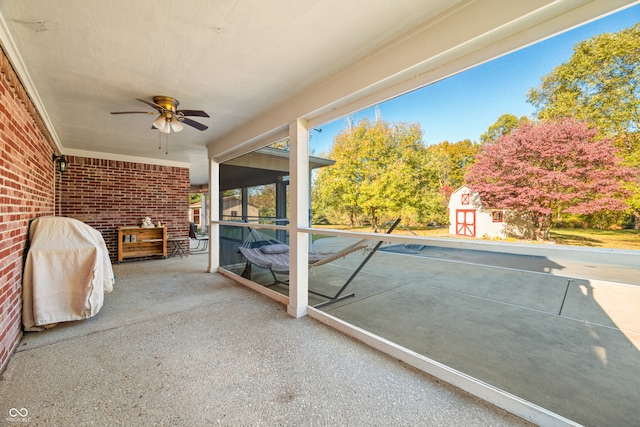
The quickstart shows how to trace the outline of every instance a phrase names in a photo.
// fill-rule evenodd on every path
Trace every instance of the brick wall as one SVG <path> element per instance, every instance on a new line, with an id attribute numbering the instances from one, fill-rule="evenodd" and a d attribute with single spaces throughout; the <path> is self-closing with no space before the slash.
<path id="1" fill-rule="evenodd" d="M 21 318 L 22 314 L 22 275 L 23 259 L 29 220 L 40 216 L 53 214 L 53 204 L 54 169 L 52 163 L 53 145 L 46 130 L 3 51 L 0 48 L 0 372 L 3 370 L 22 336 Z"/>
<path id="2" fill-rule="evenodd" d="M 189 169 L 176 167 L 81 157 L 67 156 L 69 162 L 68 171 L 64 173 L 60 187 L 59 206 L 61 215 L 75 218 L 92 226 L 101 232 L 107 245 L 112 261 L 117 259 L 117 227 L 139 225 L 143 217 L 150 217 L 154 223 L 159 221 L 167 227 L 167 235 L 188 237 L 189 227 L 189 192 L 190 188 Z"/>
<path id="3" fill-rule="evenodd" d="M 4 52 L 0 48 L 0 372 L 2 372 L 22 337 L 22 270 L 29 221 L 37 217 L 49 215 L 69 216 L 87 223 L 102 232 L 113 259 L 117 258 L 116 227 L 126 225 L 137 225 L 145 215 L 168 226 L 168 234 L 188 237 L 189 169 L 181 168 L 68 156 L 69 170 L 61 176 L 54 168 L 52 161 L 55 145 Z"/>

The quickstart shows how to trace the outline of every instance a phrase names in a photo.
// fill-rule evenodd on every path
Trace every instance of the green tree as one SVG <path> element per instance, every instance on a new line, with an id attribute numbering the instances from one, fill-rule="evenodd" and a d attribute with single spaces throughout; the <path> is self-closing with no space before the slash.
<path id="1" fill-rule="evenodd" d="M 342 215 L 352 227 L 364 220 L 376 227 L 385 219 L 390 219 L 395 216 L 413 217 L 415 219 L 424 219 L 430 208 L 425 195 L 432 191 L 437 193 L 437 186 L 430 185 L 429 163 L 427 153 L 422 142 L 422 132 L 418 124 L 399 123 L 389 124 L 379 117 L 372 121 L 365 119 L 354 125 L 349 126 L 336 136 L 329 157 L 337 162 L 333 166 L 320 170 L 314 182 L 313 197 L 315 215 L 327 217 Z"/>
<path id="2" fill-rule="evenodd" d="M 510 114 L 502 114 L 495 123 L 491 125 L 485 133 L 480 136 L 480 140 L 482 144 L 489 143 L 499 138 L 500 136 L 508 134 L 523 123 L 529 122 L 528 117 L 524 116 L 518 118 L 514 115 Z"/>
<path id="3" fill-rule="evenodd" d="M 289 145 L 290 141 L 288 136 L 284 138 L 279 140 L 269 145 L 268 147 L 272 148 L 281 149 L 279 150 L 289 151 Z"/>
<path id="4" fill-rule="evenodd" d="M 474 163 L 479 148 L 478 144 L 467 139 L 453 144 L 447 141 L 434 145 L 428 147 L 427 150 L 433 154 L 433 168 L 436 174 L 440 189 L 456 189 L 460 187 L 464 184 L 464 176 L 468 166 Z"/>
<path id="5" fill-rule="evenodd" d="M 599 138 L 609 138 L 624 158 L 627 165 L 640 170 L 640 23 L 616 33 L 604 33 L 576 44 L 570 59 L 554 69 L 542 78 L 541 85 L 528 91 L 527 100 L 536 107 L 539 119 L 543 120 L 570 117 L 587 122 L 599 131 Z M 640 186 L 637 180 L 625 184 L 632 194 L 627 200 L 635 219 L 635 228 L 640 229 Z"/>
<path id="6" fill-rule="evenodd" d="M 197 203 L 201 201 L 201 194 L 199 193 L 190 193 L 189 196 L 189 203 L 192 204 Z"/>
<path id="7" fill-rule="evenodd" d="M 346 216 L 350 225 L 354 226 L 362 210 L 358 203 L 357 193 L 362 180 L 356 155 L 358 150 L 359 142 L 356 137 L 351 135 L 351 128 L 343 131 L 335 137 L 332 151 L 328 154 L 329 158 L 335 160 L 334 166 L 321 169 L 317 174 L 312 191 L 312 203 L 315 217 L 324 217 L 334 221 L 341 216 Z"/>
<path id="8" fill-rule="evenodd" d="M 259 208 L 259 212 L 258 214 L 260 218 L 276 218 L 276 212 L 275 208 L 276 200 L 276 191 L 275 184 L 268 185 L 264 185 L 248 188 L 248 203 Z"/>
<path id="9" fill-rule="evenodd" d="M 447 205 L 448 199 L 443 191 L 439 181 L 438 168 L 440 164 L 436 153 L 426 148 L 422 148 L 418 154 L 416 165 L 411 171 L 407 171 L 406 176 L 413 180 L 415 188 L 409 199 L 411 203 L 405 203 L 405 208 L 402 213 L 403 218 L 410 218 L 410 223 L 427 224 L 435 222 L 441 224 L 447 223 L 448 219 L 447 212 Z"/>

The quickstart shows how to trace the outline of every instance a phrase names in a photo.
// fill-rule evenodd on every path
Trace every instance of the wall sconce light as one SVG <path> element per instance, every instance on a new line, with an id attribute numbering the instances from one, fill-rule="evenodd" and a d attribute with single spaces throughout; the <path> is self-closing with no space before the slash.
<path id="1" fill-rule="evenodd" d="M 66 159 L 63 155 L 56 155 L 54 152 L 52 159 L 52 160 L 55 165 L 56 161 L 58 165 L 58 170 L 62 173 L 66 172 L 68 167 L 68 163 Z"/>

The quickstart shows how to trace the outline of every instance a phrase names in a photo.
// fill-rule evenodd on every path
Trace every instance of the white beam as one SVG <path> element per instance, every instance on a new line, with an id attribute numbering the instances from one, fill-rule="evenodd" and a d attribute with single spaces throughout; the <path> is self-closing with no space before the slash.
<path id="1" fill-rule="evenodd" d="M 219 267 L 220 251 L 220 226 L 216 221 L 220 220 L 219 203 L 219 163 L 212 159 L 209 159 L 209 182 L 210 208 L 208 211 L 210 218 L 207 220 L 208 224 L 209 247 L 208 258 L 208 272 L 217 272 Z"/>
<path id="2" fill-rule="evenodd" d="M 310 197 L 309 182 L 308 133 L 305 121 L 299 119 L 290 123 L 289 128 L 290 139 L 289 146 L 290 152 L 289 165 L 290 185 L 289 189 L 290 203 L 290 246 L 289 303 L 287 310 L 291 316 L 298 318 L 307 315 L 308 295 L 308 258 L 309 234 L 305 232 L 300 232 L 299 228 L 309 228 L 309 201 Z"/>

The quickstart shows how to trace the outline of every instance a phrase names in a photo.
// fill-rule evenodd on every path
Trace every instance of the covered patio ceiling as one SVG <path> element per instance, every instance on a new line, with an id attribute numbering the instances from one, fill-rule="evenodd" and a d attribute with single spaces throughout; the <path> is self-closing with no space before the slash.
<path id="1" fill-rule="evenodd" d="M 275 1 L 251 0 L 121 0 L 89 3 L 77 0 L 4 0 L 0 2 L 0 43 L 19 75 L 56 144 L 63 154 L 190 167 L 192 186 L 208 183 L 208 157 L 224 162 L 286 136 L 288 123 L 301 118 L 312 127 L 427 84 L 634 3 L 627 0 L 406 0 L 279 0 Z M 186 125 L 183 131 L 168 135 L 168 155 L 165 138 L 151 128 L 154 114 L 110 115 L 114 111 L 155 111 L 135 98 L 151 101 L 158 94 L 179 99 L 181 108 L 206 111 L 211 117 L 193 117 L 209 128 L 202 132 Z"/>

